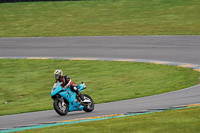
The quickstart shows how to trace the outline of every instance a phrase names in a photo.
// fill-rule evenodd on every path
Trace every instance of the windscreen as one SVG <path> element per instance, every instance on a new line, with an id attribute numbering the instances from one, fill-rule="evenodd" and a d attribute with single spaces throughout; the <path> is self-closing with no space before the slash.
<path id="1" fill-rule="evenodd" d="M 54 83 L 53 88 L 55 88 L 59 85 L 58 81 L 57 83 Z"/>

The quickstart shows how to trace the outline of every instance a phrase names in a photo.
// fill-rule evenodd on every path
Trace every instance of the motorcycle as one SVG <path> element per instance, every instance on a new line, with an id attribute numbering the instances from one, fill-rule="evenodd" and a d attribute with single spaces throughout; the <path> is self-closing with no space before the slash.
<path id="1" fill-rule="evenodd" d="M 83 103 L 78 95 L 69 88 L 71 87 L 66 88 L 66 89 L 61 86 L 62 82 L 59 83 L 55 83 L 51 91 L 51 96 L 53 100 L 53 105 L 55 110 L 58 114 L 62 116 L 67 115 L 68 112 L 76 111 L 80 111 L 84 110 L 86 112 L 92 112 L 94 109 L 94 103 L 92 99 L 89 95 L 85 94 L 81 94 L 84 96 L 84 101 Z M 81 84 L 77 86 L 77 87 L 80 92 L 80 93 L 85 89 L 86 89 L 85 83 L 82 82 Z"/>

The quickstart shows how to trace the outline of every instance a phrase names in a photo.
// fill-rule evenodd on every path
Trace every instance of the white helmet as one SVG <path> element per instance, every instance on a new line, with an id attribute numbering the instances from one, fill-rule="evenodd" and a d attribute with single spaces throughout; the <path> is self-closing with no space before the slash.
<path id="1" fill-rule="evenodd" d="M 54 76 L 57 81 L 60 77 L 60 76 L 64 75 L 63 74 L 62 70 L 55 70 L 54 75 Z"/>

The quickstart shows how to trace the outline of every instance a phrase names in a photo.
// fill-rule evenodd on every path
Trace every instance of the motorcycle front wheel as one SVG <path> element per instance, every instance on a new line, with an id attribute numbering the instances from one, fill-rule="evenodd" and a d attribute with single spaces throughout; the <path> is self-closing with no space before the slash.
<path id="1" fill-rule="evenodd" d="M 85 94 L 83 94 L 85 98 L 90 100 L 91 101 L 90 104 L 86 105 L 85 106 L 83 109 L 85 112 L 92 112 L 94 109 L 94 103 L 92 99 L 89 95 Z"/>
<path id="2" fill-rule="evenodd" d="M 61 101 L 56 98 L 55 97 L 53 104 L 55 110 L 58 114 L 62 116 L 67 115 L 69 107 L 68 103 L 66 103 L 63 105 Z"/>

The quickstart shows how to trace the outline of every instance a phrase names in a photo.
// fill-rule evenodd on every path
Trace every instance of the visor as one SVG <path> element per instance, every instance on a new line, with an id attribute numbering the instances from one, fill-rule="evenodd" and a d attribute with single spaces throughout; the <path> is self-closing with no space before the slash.
<path id="1" fill-rule="evenodd" d="M 60 76 L 61 75 L 55 74 L 54 76 L 56 80 L 58 80 Z"/>

